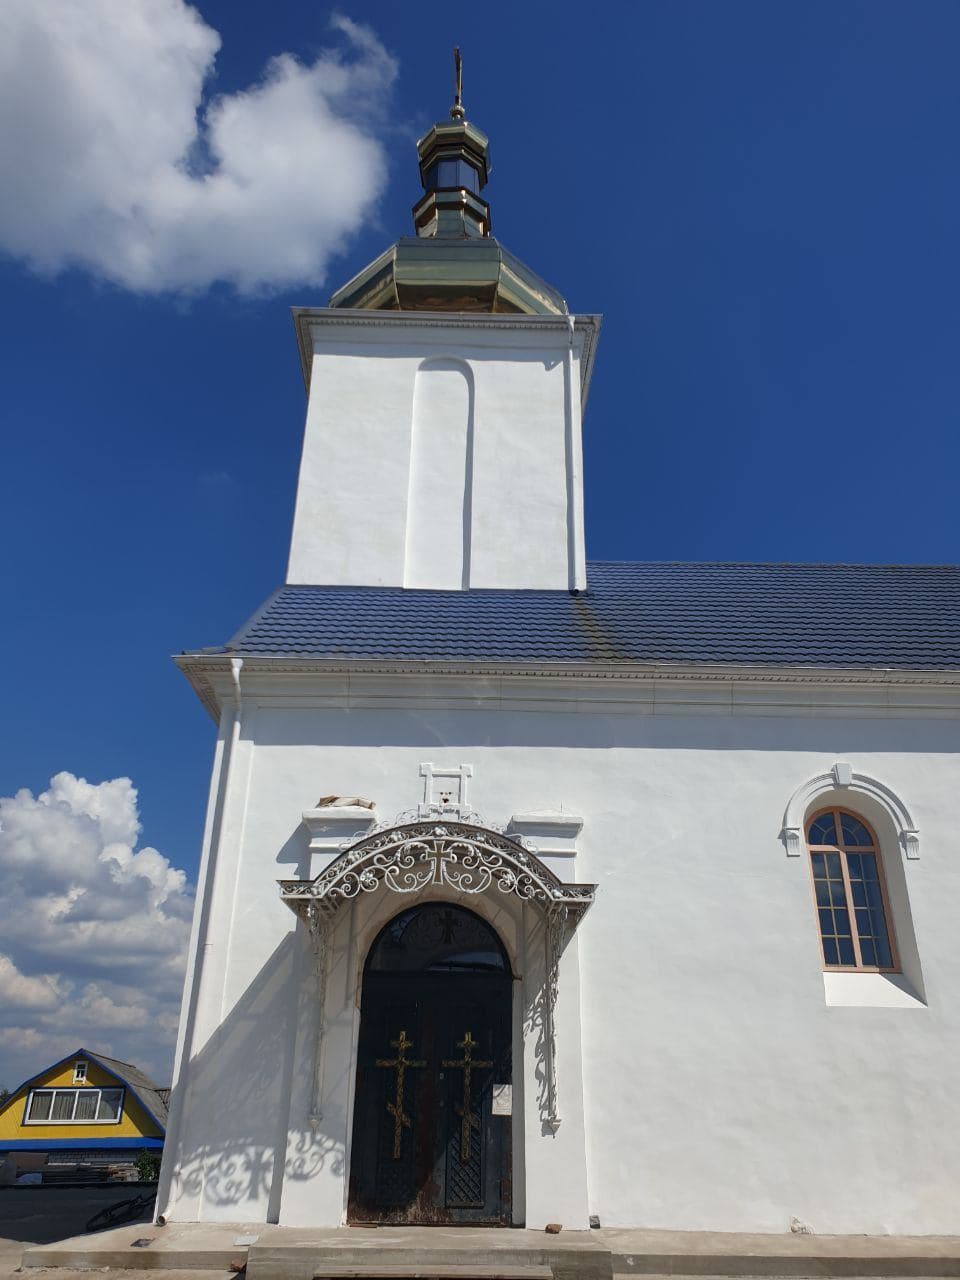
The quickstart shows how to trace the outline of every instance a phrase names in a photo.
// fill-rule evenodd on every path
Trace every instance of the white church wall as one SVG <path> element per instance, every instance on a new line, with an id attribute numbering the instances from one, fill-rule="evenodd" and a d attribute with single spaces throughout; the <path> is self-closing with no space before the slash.
<path id="1" fill-rule="evenodd" d="M 312 350 L 309 400 L 287 580 L 299 584 L 406 586 L 440 589 L 471 587 L 566 589 L 584 585 L 582 501 L 580 495 L 581 380 L 586 330 L 593 333 L 593 318 L 580 318 L 575 326 L 555 317 L 493 317 L 422 321 L 408 315 L 399 331 L 381 316 L 317 312 Z"/>
<path id="2" fill-rule="evenodd" d="M 420 762 L 472 763 L 471 802 L 495 826 L 537 810 L 564 811 L 584 818 L 568 877 L 599 883 L 598 897 L 563 958 L 558 1016 L 560 1130 L 544 1134 L 531 1089 L 537 1067 L 525 1045 L 522 1093 L 526 1222 L 583 1226 L 589 1212 L 611 1225 L 783 1232 L 795 1216 L 821 1232 L 952 1232 L 960 1229 L 955 1197 L 960 1161 L 952 1136 L 960 1126 L 960 1103 L 945 1067 L 960 1052 L 960 1016 L 952 999 L 960 968 L 954 915 L 960 868 L 954 856 L 955 711 L 948 699 L 922 716 L 884 692 L 884 714 L 862 693 L 853 708 L 843 690 L 776 693 L 781 705 L 717 684 L 649 694 L 563 682 L 334 676 L 326 680 L 260 677 L 246 696 L 256 703 L 250 768 L 235 770 L 211 929 L 211 959 L 206 993 L 187 1060 L 189 1088 L 178 1140 L 194 1153 L 171 1216 L 336 1224 L 344 1217 L 363 918 L 344 915 L 329 980 L 330 1018 L 324 1053 L 324 1138 L 315 1144 L 308 1133 L 309 963 L 274 881 L 307 873 L 310 854 L 300 815 L 323 794 L 364 795 L 388 819 L 421 799 Z M 839 760 L 883 781 L 907 801 L 920 831 L 920 858 L 906 862 L 877 813 L 862 810 L 880 833 L 898 924 L 908 916 L 915 939 L 917 996 L 909 1008 L 827 1003 L 807 857 L 789 857 L 779 836 L 785 804 L 798 787 Z M 248 1082 L 251 1055 L 268 1063 Z"/>
<path id="3" fill-rule="evenodd" d="M 229 703 L 224 723 L 229 744 L 216 761 L 208 826 L 207 873 L 201 877 L 195 966 L 187 978 L 181 1029 L 185 1040 L 174 1071 L 173 1102 L 157 1209 L 181 1220 L 270 1220 L 276 1217 L 282 1180 L 296 1014 L 296 947 L 290 915 L 269 891 L 248 892 L 249 869 L 259 862 L 259 852 L 246 839 L 256 727 L 256 703 L 245 702 L 238 722 Z"/>

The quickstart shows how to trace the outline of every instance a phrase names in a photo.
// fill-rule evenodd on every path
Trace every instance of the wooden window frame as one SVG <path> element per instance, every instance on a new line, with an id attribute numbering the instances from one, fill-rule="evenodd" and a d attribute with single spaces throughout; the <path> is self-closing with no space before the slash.
<path id="1" fill-rule="evenodd" d="M 22 1124 L 26 1126 L 63 1125 L 118 1125 L 123 1118 L 125 1102 L 125 1087 L 119 1086 L 92 1087 L 50 1086 L 31 1089 L 27 1095 Z M 102 1095 L 106 1091 L 119 1093 L 120 1097 L 116 1117 L 100 1119 L 98 1114 Z M 70 1118 L 59 1118 L 52 1115 L 56 1093 L 70 1093 L 74 1095 L 73 1107 Z M 80 1094 L 97 1096 L 96 1112 L 93 1118 L 75 1118 L 77 1106 L 77 1098 Z M 46 1118 L 31 1118 L 31 1112 L 35 1095 L 51 1093 L 51 1115 Z"/>
<path id="2" fill-rule="evenodd" d="M 834 805 L 828 805 L 807 816 L 804 823 L 804 834 L 807 850 L 812 895 L 823 970 L 830 973 L 902 973 L 897 943 L 895 924 L 887 890 L 881 845 L 871 824 L 857 812 Z M 847 858 L 848 853 L 868 853 L 874 855 L 877 865 L 882 905 L 891 955 L 892 963 L 889 967 L 863 964 Z M 846 908 L 848 913 L 855 959 L 855 965 L 828 964 L 825 957 L 818 905 L 812 855 L 822 853 L 839 853 Z M 843 843 L 840 815 L 849 816 L 866 828 L 873 842 L 869 845 L 854 846 Z M 810 844 L 809 834 L 811 825 L 826 814 L 832 814 L 837 843 L 832 845 Z"/>
<path id="3" fill-rule="evenodd" d="M 88 1067 L 88 1060 L 77 1060 L 74 1066 L 73 1085 L 86 1085 L 87 1081 Z"/>

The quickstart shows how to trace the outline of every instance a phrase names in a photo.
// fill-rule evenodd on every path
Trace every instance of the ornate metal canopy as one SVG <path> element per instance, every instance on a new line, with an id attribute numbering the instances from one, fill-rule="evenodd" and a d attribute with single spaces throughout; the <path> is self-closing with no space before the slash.
<path id="1" fill-rule="evenodd" d="M 313 880 L 280 880 L 281 897 L 307 926 L 313 943 L 320 1014 L 314 1053 L 311 1122 L 316 1127 L 320 1124 L 323 1068 L 322 1052 L 329 925 L 343 904 L 366 894 L 383 890 L 410 896 L 437 884 L 463 894 L 503 893 L 536 906 L 544 915 L 545 971 L 542 1004 L 545 1100 L 543 1121 L 554 1130 L 559 1125 L 555 1035 L 555 1021 L 560 959 L 568 929 L 576 926 L 594 899 L 596 885 L 563 883 L 530 849 L 507 836 L 477 823 L 431 819 L 398 824 L 366 837 L 344 850 Z"/>
<path id="2" fill-rule="evenodd" d="M 281 898 L 311 926 L 331 918 L 344 902 L 381 889 L 400 894 L 415 894 L 430 885 L 443 885 L 459 893 L 479 894 L 491 891 L 514 895 L 541 908 L 548 916 L 556 913 L 575 924 L 594 899 L 596 885 L 565 884 L 531 851 L 509 837 L 485 827 L 463 822 L 429 820 L 398 825 L 365 838 L 336 857 L 330 865 L 313 880 L 280 880 Z"/>

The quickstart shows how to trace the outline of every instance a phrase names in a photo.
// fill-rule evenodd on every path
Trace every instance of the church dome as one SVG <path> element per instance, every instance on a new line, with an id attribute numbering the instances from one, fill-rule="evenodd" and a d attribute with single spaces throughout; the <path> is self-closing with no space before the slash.
<path id="1" fill-rule="evenodd" d="M 540 278 L 492 236 L 489 204 L 481 195 L 490 171 L 487 135 L 466 119 L 461 100 L 461 64 L 459 50 L 455 50 L 456 92 L 449 120 L 438 122 L 418 141 L 419 168 L 424 194 L 412 208 L 415 235 L 401 238 L 329 298 L 333 308 L 486 313 L 567 314 L 567 305 L 559 292 Z"/>

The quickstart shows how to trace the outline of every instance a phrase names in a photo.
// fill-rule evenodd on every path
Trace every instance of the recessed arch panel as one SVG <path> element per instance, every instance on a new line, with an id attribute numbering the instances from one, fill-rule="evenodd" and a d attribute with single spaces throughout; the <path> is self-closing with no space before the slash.
<path id="1" fill-rule="evenodd" d="M 457 590 L 469 586 L 474 421 L 474 393 L 472 372 L 464 361 L 446 358 L 426 360 L 415 373 L 406 528 L 404 586 L 410 588 Z"/>

